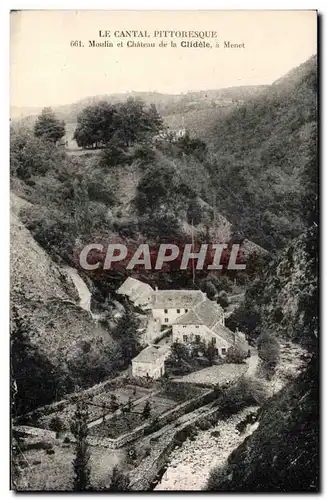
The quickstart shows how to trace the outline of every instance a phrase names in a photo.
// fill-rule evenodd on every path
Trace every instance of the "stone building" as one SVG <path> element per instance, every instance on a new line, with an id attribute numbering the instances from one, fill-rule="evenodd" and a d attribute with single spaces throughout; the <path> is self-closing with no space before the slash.
<path id="1" fill-rule="evenodd" d="M 132 361 L 132 373 L 133 377 L 150 377 L 154 379 L 157 379 L 163 376 L 165 372 L 165 361 L 168 357 L 170 353 L 170 346 L 164 345 L 163 346 L 157 345 L 150 345 L 141 351 Z"/>
<path id="2" fill-rule="evenodd" d="M 214 346 L 216 354 L 222 357 L 226 355 L 229 348 L 236 345 L 244 351 L 248 351 L 248 345 L 243 334 L 239 332 L 234 333 L 225 326 L 223 309 L 218 305 L 208 299 L 206 299 L 193 307 L 189 312 L 178 319 L 172 327 L 172 341 L 186 344 L 203 342 L 207 345 L 211 344 Z"/>
<path id="3" fill-rule="evenodd" d="M 128 277 L 120 287 L 117 291 L 117 294 L 124 295 L 128 297 L 134 305 L 145 309 L 149 308 L 152 298 L 154 291 L 152 287 L 146 283 L 131 277 Z"/>
<path id="4" fill-rule="evenodd" d="M 156 290 L 153 292 L 152 297 L 151 306 L 153 318 L 159 320 L 162 325 L 173 325 L 182 315 L 186 314 L 197 304 L 205 300 L 206 296 L 202 291 L 198 290 Z"/>

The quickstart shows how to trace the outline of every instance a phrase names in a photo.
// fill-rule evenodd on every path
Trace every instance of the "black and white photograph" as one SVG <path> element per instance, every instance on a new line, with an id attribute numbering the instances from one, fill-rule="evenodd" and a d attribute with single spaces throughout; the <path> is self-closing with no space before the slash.
<path id="1" fill-rule="evenodd" d="M 113 492 L 320 493 L 319 276 L 319 218 L 318 117 L 319 105 L 318 14 L 316 10 L 139 10 L 13 10 L 10 16 L 10 489 L 19 492 Z"/>

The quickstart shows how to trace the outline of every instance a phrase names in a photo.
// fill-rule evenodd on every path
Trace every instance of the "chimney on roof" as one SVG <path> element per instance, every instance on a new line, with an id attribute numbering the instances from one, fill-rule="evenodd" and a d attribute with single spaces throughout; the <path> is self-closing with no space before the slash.
<path id="1" fill-rule="evenodd" d="M 155 291 L 158 291 L 158 286 L 156 284 L 155 289 Z"/>

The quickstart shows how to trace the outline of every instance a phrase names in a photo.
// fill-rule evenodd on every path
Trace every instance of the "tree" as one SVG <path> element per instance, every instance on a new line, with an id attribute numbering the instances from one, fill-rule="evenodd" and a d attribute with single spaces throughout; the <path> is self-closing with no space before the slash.
<path id="1" fill-rule="evenodd" d="M 127 311 L 119 320 L 116 327 L 113 331 L 112 334 L 115 340 L 119 343 L 121 350 L 123 361 L 126 367 L 130 362 L 137 354 L 139 352 L 140 346 L 139 342 L 140 334 L 138 330 L 139 322 L 135 315 L 131 311 Z"/>
<path id="2" fill-rule="evenodd" d="M 52 143 L 44 140 L 40 137 L 35 137 L 32 131 L 22 126 L 11 126 L 10 133 L 10 168 L 12 178 L 16 177 L 25 181 L 29 179 L 33 176 L 43 176 L 48 172 L 56 171 L 58 167 L 62 167 L 63 159 L 63 152 Z"/>
<path id="3" fill-rule="evenodd" d="M 137 141 L 143 142 L 142 141 L 155 135 L 163 129 L 163 120 L 157 111 L 155 105 L 146 106 L 144 102 L 140 99 L 128 98 L 126 102 L 119 105 L 119 112 L 120 122 L 118 127 L 119 131 L 119 137 L 124 141 L 126 146 L 131 146 Z"/>
<path id="4" fill-rule="evenodd" d="M 216 351 L 214 345 L 211 343 L 209 343 L 209 344 L 205 351 L 205 355 L 207 358 L 210 364 L 211 365 L 212 365 L 214 360 L 215 360 L 216 356 Z"/>
<path id="5" fill-rule="evenodd" d="M 279 361 L 280 351 L 279 343 L 275 336 L 266 334 L 262 334 L 262 335 L 258 337 L 257 344 L 259 357 L 265 362 L 269 364 L 275 364 Z"/>
<path id="6" fill-rule="evenodd" d="M 109 402 L 110 410 L 113 413 L 118 410 L 119 406 L 117 399 L 117 396 L 115 394 L 111 394 L 110 399 L 110 404 Z"/>
<path id="7" fill-rule="evenodd" d="M 63 423 L 59 416 L 57 416 L 57 415 L 53 417 L 50 422 L 50 429 L 56 432 L 56 436 L 59 437 L 60 433 L 63 431 L 64 427 Z"/>
<path id="8" fill-rule="evenodd" d="M 56 118 L 55 114 L 51 108 L 43 108 L 41 115 L 39 115 L 36 121 L 34 128 L 34 134 L 36 137 L 40 137 L 50 142 L 57 143 L 65 134 L 65 123 Z"/>
<path id="9" fill-rule="evenodd" d="M 144 419 L 146 419 L 150 418 L 151 414 L 151 405 L 149 401 L 150 400 L 147 400 L 143 409 L 142 415 Z"/>
<path id="10" fill-rule="evenodd" d="M 118 111 L 116 107 L 105 101 L 98 102 L 99 103 L 85 107 L 77 116 L 77 126 L 74 133 L 73 139 L 76 140 L 78 146 L 83 148 L 104 146 L 110 142 L 114 136 L 117 128 L 117 121 Z"/>
<path id="11" fill-rule="evenodd" d="M 180 137 L 176 142 L 176 144 L 180 149 L 182 153 L 189 155 L 193 155 L 199 159 L 200 161 L 204 161 L 207 153 L 207 144 L 200 139 L 196 138 L 194 139 L 190 137 L 189 132 L 186 132 L 184 136 Z"/>
<path id="12" fill-rule="evenodd" d="M 279 343 L 275 336 L 266 334 L 263 334 L 259 336 L 257 341 L 258 353 L 259 358 L 262 360 L 262 366 L 266 373 L 266 378 L 270 379 L 274 372 L 280 356 L 280 350 Z"/>
<path id="13" fill-rule="evenodd" d="M 114 466 L 112 473 L 109 491 L 116 492 L 121 492 L 128 491 L 129 482 L 129 478 L 128 475 L 124 474 L 118 467 L 119 466 Z"/>
<path id="14" fill-rule="evenodd" d="M 74 134 L 74 138 L 79 146 L 84 148 L 93 147 L 108 147 L 112 148 L 115 156 L 121 156 L 120 147 L 128 147 L 132 145 L 137 141 L 142 141 L 158 133 L 163 127 L 163 122 L 154 105 L 147 107 L 143 101 L 139 99 L 129 98 L 125 103 L 111 104 L 105 101 L 84 108 L 77 118 L 77 126 Z M 116 160 L 111 163 L 116 164 Z"/>
<path id="15" fill-rule="evenodd" d="M 189 356 L 187 347 L 183 344 L 175 341 L 171 346 L 171 352 L 170 357 L 178 362 L 180 362 L 183 360 L 187 359 Z"/>
<path id="16" fill-rule="evenodd" d="M 225 309 L 227 308 L 229 304 L 229 300 L 226 292 L 225 291 L 221 291 L 218 295 L 217 302 L 223 309 Z"/>
<path id="17" fill-rule="evenodd" d="M 126 407 L 128 412 L 131 412 L 132 408 L 132 401 L 131 397 L 129 397 L 127 405 L 127 407 Z"/>
<path id="18" fill-rule="evenodd" d="M 232 385 L 222 394 L 222 398 L 220 401 L 222 411 L 228 415 L 234 414 L 247 406 L 260 405 L 265 401 L 267 394 L 264 384 L 260 380 L 248 377 L 241 377 L 236 383 Z"/>
<path id="19" fill-rule="evenodd" d="M 200 283 L 200 287 L 203 292 L 207 294 L 207 296 L 210 300 L 214 300 L 214 299 L 217 295 L 217 290 L 215 285 L 210 279 L 204 278 Z"/>
<path id="20" fill-rule="evenodd" d="M 85 401 L 79 401 L 76 406 L 76 409 L 73 421 L 71 425 L 71 431 L 76 440 L 76 446 L 75 457 L 73 462 L 74 474 L 74 491 L 86 491 L 90 485 L 90 470 L 89 461 L 90 455 L 87 441 L 88 431 L 88 427 L 87 423 L 88 419 L 88 408 Z"/>
<path id="21" fill-rule="evenodd" d="M 225 359 L 227 363 L 234 363 L 239 364 L 243 363 L 248 356 L 248 353 L 240 348 L 240 347 L 236 345 L 229 348 Z"/>

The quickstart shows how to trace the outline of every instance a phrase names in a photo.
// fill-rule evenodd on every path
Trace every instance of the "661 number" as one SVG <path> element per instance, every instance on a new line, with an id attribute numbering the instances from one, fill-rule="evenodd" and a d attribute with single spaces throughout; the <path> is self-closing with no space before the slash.
<path id="1" fill-rule="evenodd" d="M 74 40 L 70 41 L 70 46 L 73 47 L 82 47 L 84 46 L 82 42 L 79 40 Z"/>

